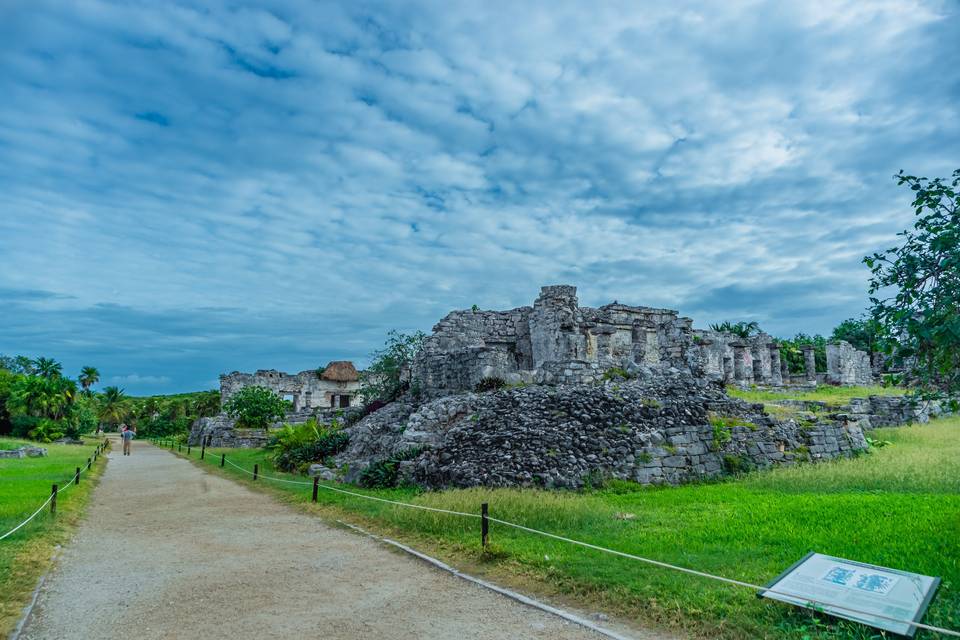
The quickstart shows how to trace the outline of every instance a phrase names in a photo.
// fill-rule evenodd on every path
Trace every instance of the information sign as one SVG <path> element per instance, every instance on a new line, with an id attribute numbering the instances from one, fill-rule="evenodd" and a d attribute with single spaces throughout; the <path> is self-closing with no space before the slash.
<path id="1" fill-rule="evenodd" d="M 905 636 L 913 636 L 917 629 L 905 621 L 920 622 L 940 582 L 938 578 L 861 563 L 811 552 L 770 583 L 759 595 L 791 604 L 813 607 L 831 615 L 859 622 Z M 885 618 L 893 618 L 906 622 L 898 623 Z"/>

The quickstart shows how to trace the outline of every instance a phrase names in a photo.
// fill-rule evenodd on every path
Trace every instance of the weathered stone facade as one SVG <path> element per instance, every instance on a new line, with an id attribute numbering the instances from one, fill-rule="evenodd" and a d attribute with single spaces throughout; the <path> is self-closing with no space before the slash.
<path id="1" fill-rule="evenodd" d="M 552 384 L 593 383 L 609 368 L 636 365 L 667 365 L 687 370 L 698 361 L 699 353 L 693 341 L 692 321 L 671 310 L 631 306 L 614 303 L 599 308 L 579 307 L 575 287 L 560 285 L 543 287 L 533 306 L 504 311 L 453 311 L 437 324 L 414 363 L 411 375 L 428 397 L 472 389 L 484 378 L 500 378 L 508 382 L 531 382 Z"/>
<path id="2" fill-rule="evenodd" d="M 856 349 L 846 341 L 839 341 L 834 343 L 827 344 L 826 348 L 827 368 L 827 382 L 832 384 L 847 385 L 868 385 L 874 383 L 874 375 L 870 354 Z"/>
<path id="3" fill-rule="evenodd" d="M 322 409 L 345 408 L 351 406 L 360 390 L 359 377 L 351 362 L 332 362 L 320 373 L 314 369 L 295 374 L 289 374 L 275 370 L 259 370 L 253 374 L 237 372 L 220 375 L 221 404 L 225 404 L 232 395 L 244 387 L 259 386 L 270 389 L 291 402 L 294 412 Z"/>
<path id="4" fill-rule="evenodd" d="M 753 384 L 775 386 L 792 383 L 813 384 L 824 381 L 836 384 L 869 384 L 873 379 L 869 356 L 842 342 L 828 346 L 828 372 L 825 378 L 816 372 L 814 346 L 804 349 L 806 371 L 804 376 L 791 378 L 774 337 L 764 333 L 744 338 L 725 332 L 692 329 L 692 321 L 671 310 L 613 303 L 597 308 L 579 307 L 574 286 L 544 286 L 533 306 L 503 311 L 464 310 L 451 312 L 434 327 L 412 369 L 412 375 L 428 398 L 473 389 L 483 378 L 500 378 L 509 383 L 575 384 L 598 381 L 607 369 L 665 365 L 728 384 Z"/>

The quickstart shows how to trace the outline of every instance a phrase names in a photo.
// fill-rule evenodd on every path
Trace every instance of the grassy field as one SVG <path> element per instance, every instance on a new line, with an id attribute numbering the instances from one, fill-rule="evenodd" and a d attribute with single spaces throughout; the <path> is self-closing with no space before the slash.
<path id="1" fill-rule="evenodd" d="M 925 622 L 960 629 L 960 419 L 951 417 L 927 425 L 878 430 L 873 436 L 893 444 L 853 459 L 755 473 L 734 481 L 654 489 L 623 483 L 588 492 L 471 489 L 421 493 L 412 488 L 362 493 L 473 513 L 488 501 L 492 516 L 607 547 L 755 583 L 765 583 L 810 550 L 944 578 Z M 481 554 L 478 520 L 402 508 L 323 491 L 318 506 L 309 505 L 310 487 L 259 481 L 258 488 L 276 493 L 285 500 L 331 518 L 342 518 L 412 543 L 455 564 L 504 582 L 629 618 L 698 635 L 727 638 L 876 638 L 867 627 L 833 620 L 756 598 L 751 591 L 657 568 L 492 524 L 492 552 Z M 258 462 L 262 473 L 292 479 L 307 480 L 275 471 L 261 450 L 225 450 L 229 458 L 249 470 Z M 208 450 L 205 468 L 251 484 L 250 476 L 230 467 L 218 469 L 220 450 Z"/>
<path id="2" fill-rule="evenodd" d="M 48 568 L 55 546 L 64 542 L 76 524 L 84 506 L 106 459 L 102 456 L 91 470 L 82 475 L 80 484 L 58 495 L 56 516 L 52 517 L 47 508 L 30 523 L 0 543 L 0 637 L 6 637 L 16 624 L 36 585 L 39 576 Z M 85 446 L 73 445 L 43 444 L 50 454 L 46 457 L 0 460 L 0 535 L 4 534 L 29 516 L 48 498 L 54 482 L 64 487 L 72 477 L 76 466 L 83 467 L 95 449 L 96 441 L 88 439 Z M 0 449 L 12 449 L 24 444 L 33 445 L 37 443 L 0 438 Z"/>
<path id="3" fill-rule="evenodd" d="M 728 387 L 727 392 L 731 396 L 755 403 L 762 403 L 775 402 L 779 400 L 802 400 L 823 402 L 836 406 L 847 404 L 853 398 L 866 398 L 873 395 L 878 396 L 904 395 L 907 391 L 900 387 L 866 386 L 843 386 L 822 385 L 806 390 L 793 388 L 780 390 L 764 389 L 755 389 L 743 390 L 736 387 Z"/>

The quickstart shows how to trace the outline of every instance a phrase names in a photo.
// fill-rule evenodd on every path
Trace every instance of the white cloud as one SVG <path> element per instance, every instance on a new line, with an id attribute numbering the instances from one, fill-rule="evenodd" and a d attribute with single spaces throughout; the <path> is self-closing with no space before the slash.
<path id="1" fill-rule="evenodd" d="M 900 167 L 937 176 L 953 169 L 950 151 L 960 146 L 958 17 L 951 5 L 911 1 L 875 3 L 686 3 L 682 7 L 563 3 L 436 7 L 384 4 L 364 15 L 356 3 L 266 3 L 237 11 L 225 4 L 133 5 L 97 0 L 78 5 L 24 4 L 0 30 L 5 71 L 0 83 L 0 162 L 0 256 L 16 268 L 0 270 L 0 287 L 50 291 L 75 296 L 17 307 L 30 333 L 0 327 L 0 352 L 42 348 L 70 329 L 43 316 L 44 309 L 93 314 L 106 302 L 145 312 L 197 318 L 198 327 L 171 322 L 155 328 L 135 313 L 110 317 L 126 341 L 102 346 L 120 371 L 134 371 L 131 352 L 161 344 L 169 376 L 188 360 L 195 385 L 210 380 L 203 349 L 228 344 L 221 366 L 287 350 L 308 363 L 349 343 L 348 356 L 361 357 L 393 326 L 427 328 L 451 307 L 528 304 L 540 284 L 571 280 L 591 303 L 608 297 L 648 304 L 700 305 L 705 292 L 735 285 L 739 294 L 756 289 L 758 309 L 778 284 L 783 301 L 808 299 L 812 281 L 835 283 L 827 306 L 801 319 L 764 310 L 784 330 L 822 330 L 863 304 L 866 273 L 857 260 L 911 221 L 905 197 L 889 178 Z M 198 308 L 233 308 L 229 335 L 204 330 Z M 284 337 L 269 328 L 281 318 L 292 321 Z"/>

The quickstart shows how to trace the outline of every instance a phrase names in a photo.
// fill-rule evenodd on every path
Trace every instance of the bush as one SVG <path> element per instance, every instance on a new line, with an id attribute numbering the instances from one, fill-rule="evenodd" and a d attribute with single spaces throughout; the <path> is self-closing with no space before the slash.
<path id="1" fill-rule="evenodd" d="M 337 420 L 330 425 L 318 425 L 315 419 L 311 419 L 301 425 L 284 425 L 273 437 L 267 447 L 272 450 L 271 460 L 276 467 L 284 471 L 302 471 L 312 463 L 321 462 L 345 449 L 349 441 L 349 435 L 341 429 Z"/>
<path id="2" fill-rule="evenodd" d="M 391 457 L 373 463 L 362 472 L 358 480 L 360 486 L 368 488 L 391 488 L 397 485 L 400 463 L 415 458 L 423 451 L 419 448 L 411 448 L 398 453 Z"/>
<path id="3" fill-rule="evenodd" d="M 268 388 L 259 386 L 249 386 L 239 390 L 225 403 L 223 408 L 229 415 L 237 420 L 237 426 L 242 428 L 261 429 L 267 429 L 272 422 L 283 419 L 291 404 Z"/>
<path id="4" fill-rule="evenodd" d="M 485 377 L 475 385 L 475 392 L 479 393 L 499 390 L 507 385 L 506 381 L 498 377 Z"/>
<path id="5" fill-rule="evenodd" d="M 606 370 L 602 376 L 603 380 L 608 381 L 627 380 L 631 378 L 631 375 L 624 369 L 620 367 L 613 367 Z"/>

